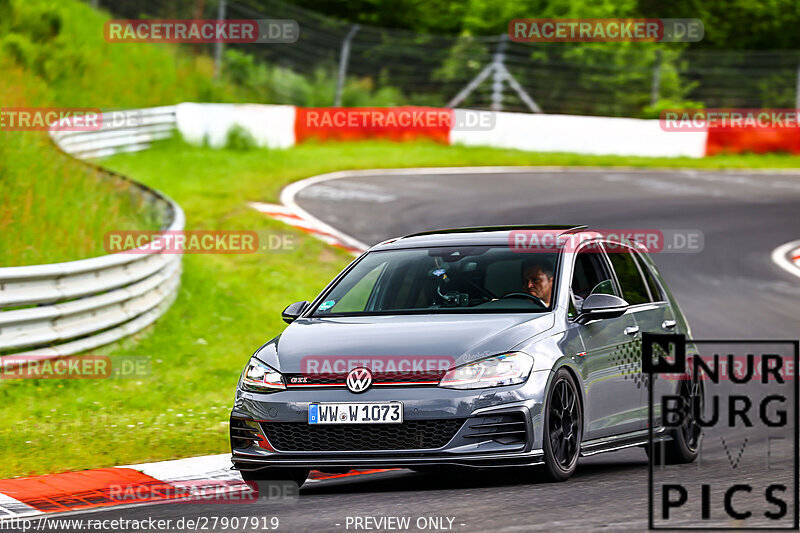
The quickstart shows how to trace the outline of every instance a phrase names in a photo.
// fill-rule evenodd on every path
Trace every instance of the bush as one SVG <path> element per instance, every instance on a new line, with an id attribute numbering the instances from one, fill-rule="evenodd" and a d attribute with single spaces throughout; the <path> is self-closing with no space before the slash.
<path id="1" fill-rule="evenodd" d="M 238 124 L 228 130 L 226 137 L 226 141 L 225 148 L 230 150 L 243 151 L 248 151 L 257 147 L 257 143 L 247 130 Z"/>
<path id="2" fill-rule="evenodd" d="M 655 119 L 660 118 L 661 112 L 668 110 L 700 109 L 704 109 L 705 105 L 700 102 L 685 100 L 677 100 L 661 99 L 654 105 L 645 107 L 642 113 L 643 118 L 648 118 Z"/>
<path id="3" fill-rule="evenodd" d="M 30 66 L 34 61 L 35 55 L 35 51 L 34 47 L 28 38 L 24 35 L 11 33 L 4 36 L 0 42 L 0 55 L 6 57 L 12 61 L 17 65 L 24 68 Z"/>

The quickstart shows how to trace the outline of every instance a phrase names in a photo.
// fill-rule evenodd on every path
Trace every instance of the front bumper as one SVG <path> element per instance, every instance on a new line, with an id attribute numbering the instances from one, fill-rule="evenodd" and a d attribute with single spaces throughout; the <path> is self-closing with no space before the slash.
<path id="1" fill-rule="evenodd" d="M 233 469 L 250 471 L 271 467 L 297 467 L 313 469 L 379 468 L 405 468 L 419 466 L 449 466 L 490 467 L 540 464 L 542 460 L 542 406 L 544 393 L 551 375 L 549 371 L 534 372 L 523 385 L 471 390 L 457 390 L 434 387 L 395 387 L 375 388 L 357 395 L 341 389 L 289 390 L 268 394 L 237 391 L 236 404 L 231 414 L 232 422 L 231 440 Z M 368 426 L 368 433 L 375 437 L 365 444 L 363 439 L 342 446 L 341 434 L 347 435 L 347 426 L 336 426 L 337 444 L 325 449 L 327 429 L 309 428 L 307 421 L 308 405 L 313 402 L 376 402 L 380 401 L 402 401 L 404 410 L 404 423 L 390 429 L 395 437 L 404 430 L 403 426 L 420 428 L 429 422 L 439 421 L 454 429 L 452 435 L 447 435 L 434 447 L 407 446 L 399 449 L 390 448 L 398 439 L 381 441 L 380 434 L 386 430 L 377 426 Z M 292 423 L 293 439 L 276 438 L 274 431 L 287 427 L 286 423 Z M 314 432 L 314 446 L 302 440 L 310 432 Z"/>

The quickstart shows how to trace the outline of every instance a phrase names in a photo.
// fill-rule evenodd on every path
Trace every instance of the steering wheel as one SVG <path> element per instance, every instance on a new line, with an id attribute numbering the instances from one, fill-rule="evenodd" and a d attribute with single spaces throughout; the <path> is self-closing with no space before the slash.
<path id="1" fill-rule="evenodd" d="M 542 306 L 540 307 L 546 308 L 547 306 L 539 297 L 532 295 L 528 293 L 520 292 L 510 293 L 505 295 L 501 297 L 501 299 L 510 298 L 526 298 L 536 304 Z"/>

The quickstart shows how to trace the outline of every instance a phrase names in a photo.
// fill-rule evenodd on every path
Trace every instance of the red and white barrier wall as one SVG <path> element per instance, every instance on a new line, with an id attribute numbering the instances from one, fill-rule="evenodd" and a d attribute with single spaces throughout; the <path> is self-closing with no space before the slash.
<path id="1" fill-rule="evenodd" d="M 800 154 L 800 128 L 787 125 L 768 129 L 738 129 L 715 128 L 708 131 L 708 139 L 706 143 L 706 155 L 716 155 L 726 153 L 753 153 L 760 154 L 772 152 L 781 152 L 795 154 Z"/>
<path id="2" fill-rule="evenodd" d="M 701 157 L 705 156 L 706 132 L 667 132 L 660 128 L 659 120 L 565 115 L 530 114 L 498 112 L 494 128 L 487 130 L 455 130 L 451 132 L 451 143 L 467 145 L 517 149 L 536 152 L 562 152 L 595 155 L 613 155 L 659 157 Z"/>
<path id="3" fill-rule="evenodd" d="M 177 127 L 185 139 L 196 144 L 208 143 L 212 147 L 224 147 L 228 131 L 237 125 L 247 131 L 260 147 L 285 148 L 307 141 L 382 139 L 404 141 L 425 138 L 441 143 L 516 149 L 535 152 L 558 152 L 597 155 L 612 155 L 658 157 L 701 157 L 723 153 L 762 153 L 774 151 L 800 153 L 800 135 L 797 128 L 770 130 L 714 129 L 710 131 L 665 131 L 658 120 L 606 117 L 495 112 L 490 114 L 490 127 L 451 127 L 457 120 L 436 120 L 437 114 L 479 113 L 473 111 L 418 107 L 371 108 L 307 108 L 291 106 L 250 104 L 206 104 L 184 103 L 176 106 Z M 403 114 L 428 116 L 427 122 L 417 121 L 409 124 L 397 119 Z M 373 120 L 362 120 L 365 114 L 370 114 Z"/>

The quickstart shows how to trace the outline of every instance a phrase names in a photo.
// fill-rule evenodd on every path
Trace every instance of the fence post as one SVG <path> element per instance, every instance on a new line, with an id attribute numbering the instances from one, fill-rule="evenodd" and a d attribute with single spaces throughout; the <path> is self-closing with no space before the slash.
<path id="1" fill-rule="evenodd" d="M 334 99 L 334 107 L 340 107 L 341 105 L 342 92 L 346 74 L 351 42 L 357 31 L 361 27 L 357 24 L 350 29 L 342 44 L 336 89 Z"/>
<path id="2" fill-rule="evenodd" d="M 661 70 L 662 56 L 662 50 L 657 48 L 653 73 L 651 89 L 651 105 L 655 106 L 658 102 L 660 95 Z"/>
<path id="3" fill-rule="evenodd" d="M 448 103 L 446 107 L 453 108 L 465 100 L 469 95 L 473 91 L 491 75 L 493 82 L 490 108 L 495 111 L 502 111 L 503 89 L 503 82 L 507 81 L 525 105 L 534 113 L 542 113 L 541 109 L 534 100 L 517 81 L 515 77 L 509 72 L 504 63 L 506 46 L 508 38 L 508 34 L 502 34 L 491 62 L 456 95 Z"/>
<path id="4" fill-rule="evenodd" d="M 508 38 L 508 33 L 500 34 L 500 39 L 493 57 L 492 64 L 493 69 L 491 103 L 490 108 L 494 111 L 502 111 L 503 103 L 503 82 L 505 78 L 504 60 L 505 58 L 505 50 Z"/>
<path id="5" fill-rule="evenodd" d="M 220 40 L 215 43 L 214 58 L 214 78 L 218 78 L 220 74 L 221 70 L 222 56 L 223 44 Z M 222 23 L 225 19 L 226 15 L 226 0 L 219 0 L 218 11 L 218 15 L 217 17 L 218 23 Z"/>

